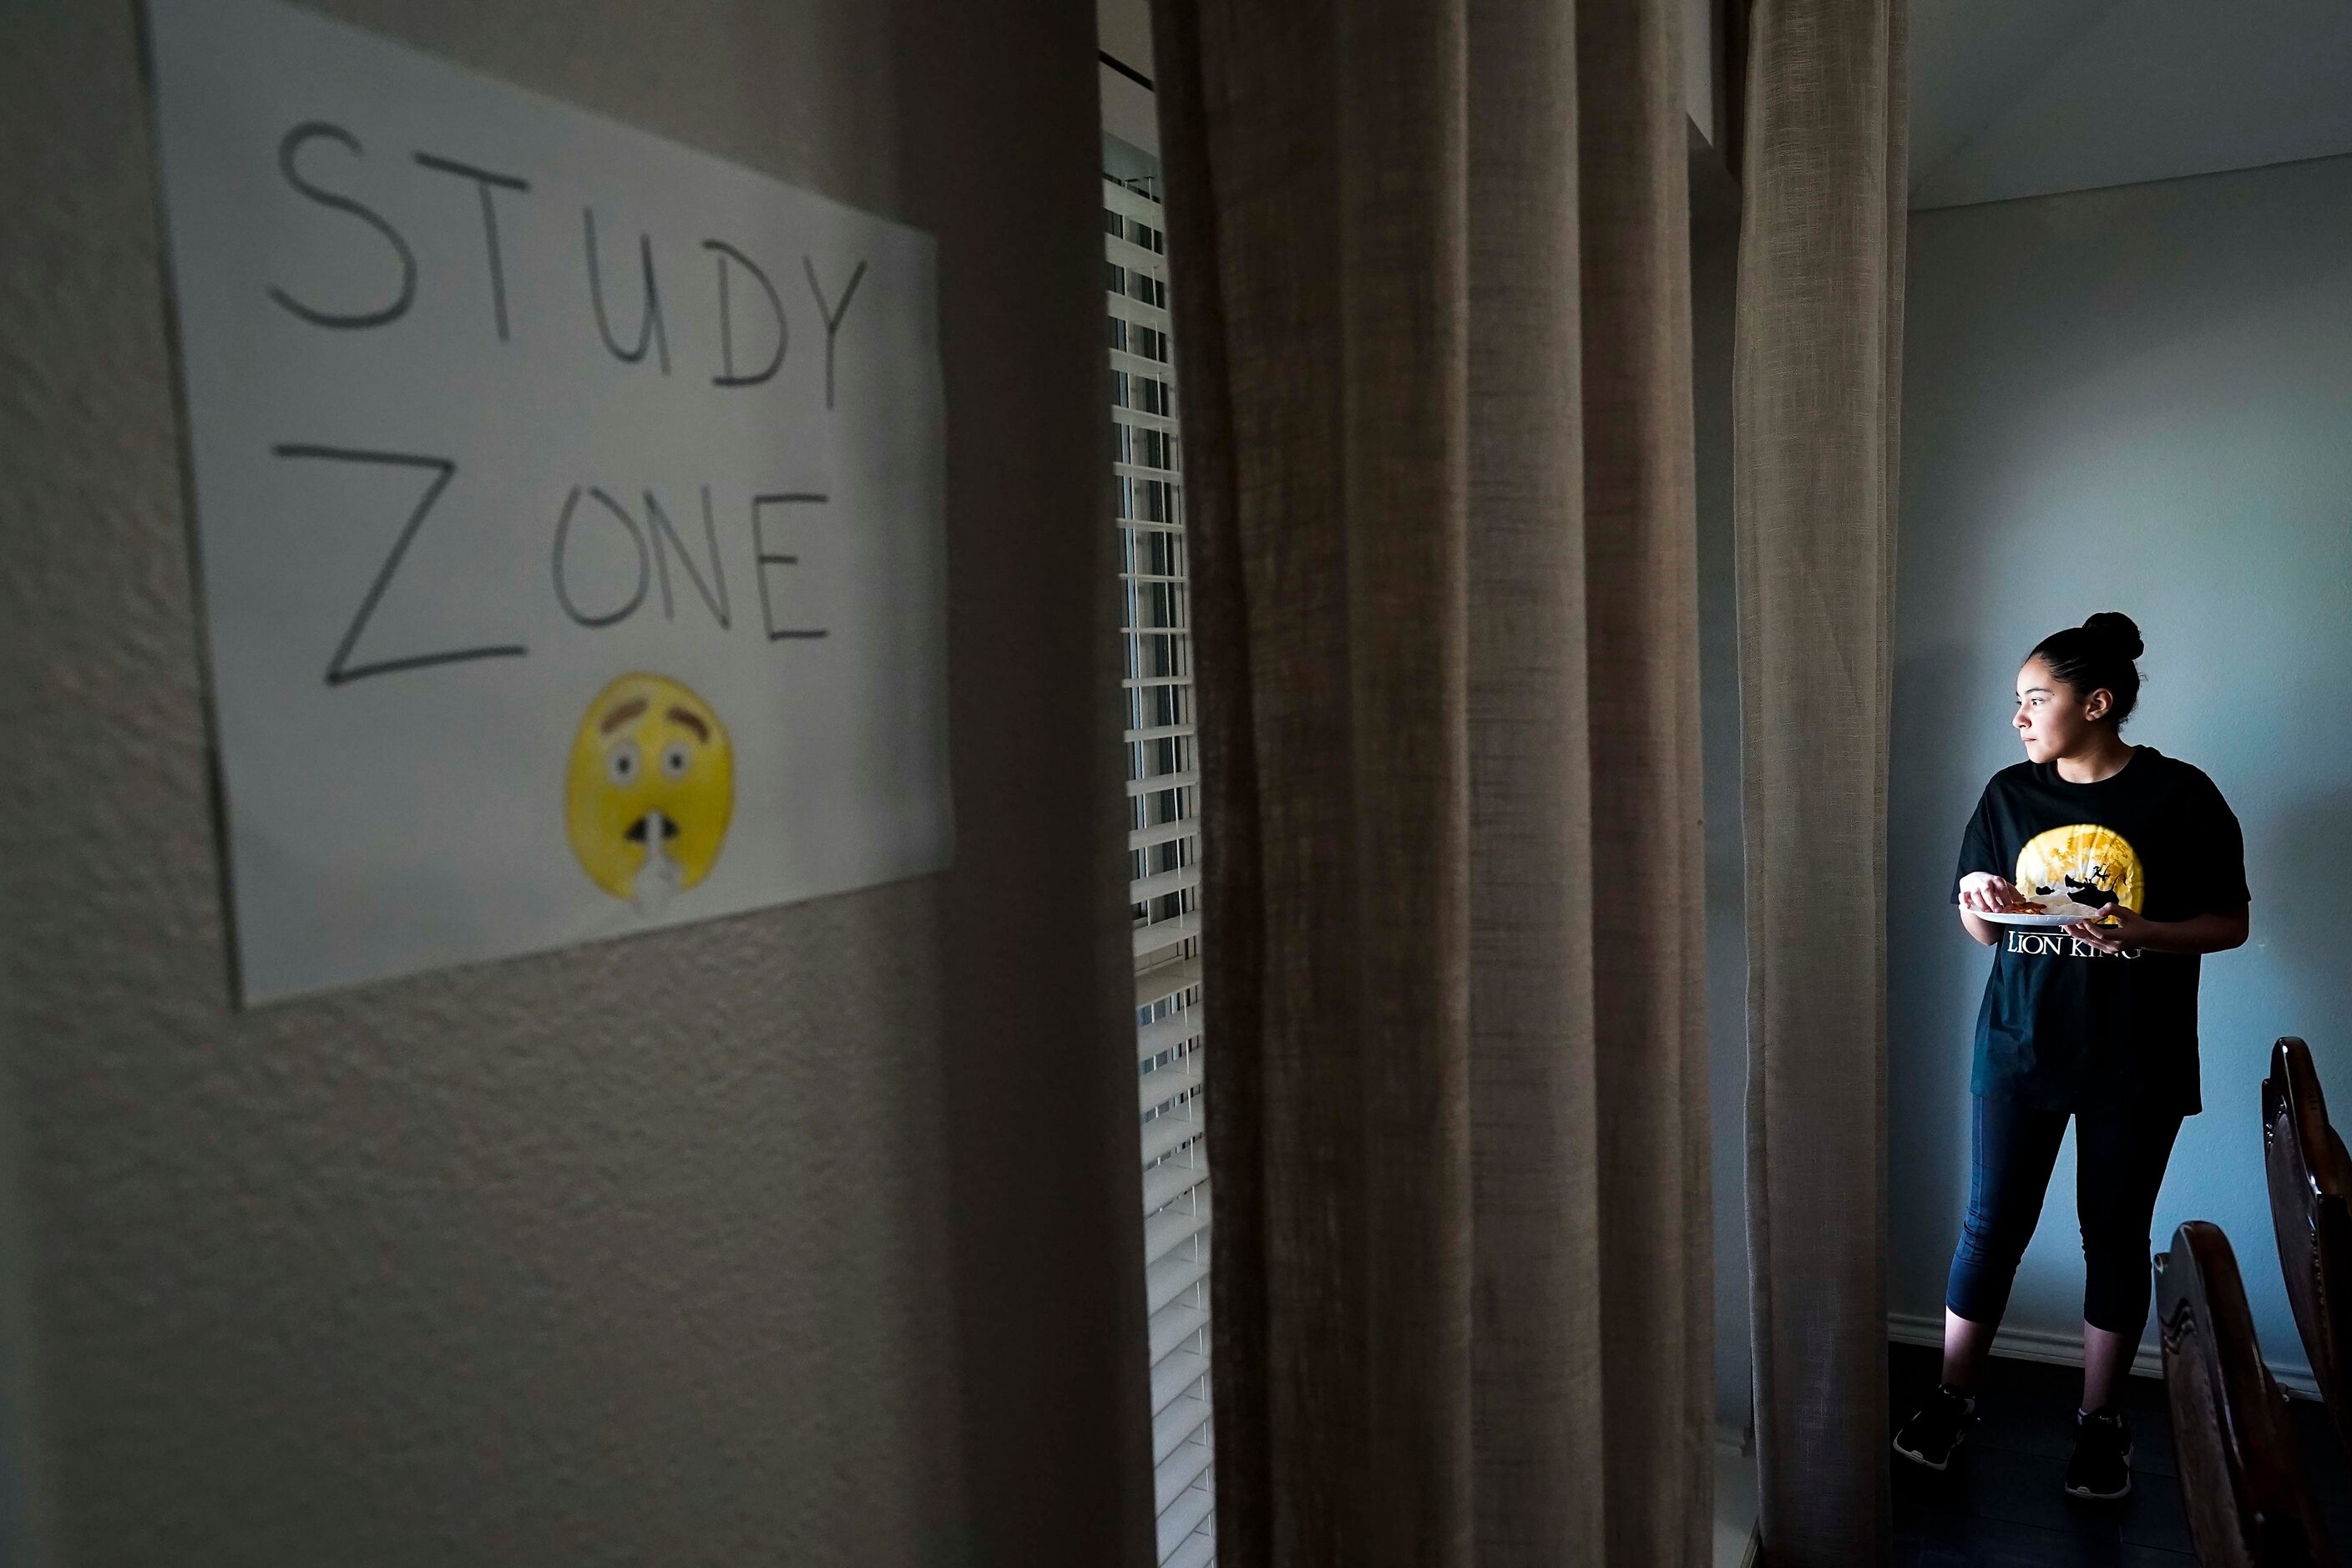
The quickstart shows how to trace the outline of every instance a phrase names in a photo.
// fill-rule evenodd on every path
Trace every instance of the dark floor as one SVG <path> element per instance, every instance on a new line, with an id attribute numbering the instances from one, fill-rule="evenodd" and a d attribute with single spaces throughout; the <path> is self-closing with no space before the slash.
<path id="1" fill-rule="evenodd" d="M 2063 1481 L 2081 1388 L 2078 1370 L 1997 1358 L 1979 1390 L 1978 1424 L 1950 1472 L 1939 1475 L 1892 1456 L 1896 1568 L 2194 1568 L 2178 1489 L 2171 1437 L 2160 1381 L 2132 1377 L 2125 1399 L 2136 1444 L 2134 1492 L 2120 1504 L 2082 1503 L 2064 1495 Z M 2294 1403 L 2304 1455 L 2341 1550 L 2352 1551 L 2352 1479 L 2322 1405 L 2299 1399 Z M 1941 1358 L 1932 1349 L 1890 1346 L 1890 1388 L 1897 1423 L 1916 1408 L 1937 1380 Z"/>

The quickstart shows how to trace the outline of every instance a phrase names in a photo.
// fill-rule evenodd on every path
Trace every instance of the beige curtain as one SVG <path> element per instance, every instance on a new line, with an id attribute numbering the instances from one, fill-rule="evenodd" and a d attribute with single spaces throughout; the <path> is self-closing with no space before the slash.
<path id="1" fill-rule="evenodd" d="M 1735 527 L 1739 580 L 1749 958 L 1748 1205 L 1763 1541 L 1774 1568 L 1844 1568 L 1885 1560 L 1888 1539 L 1884 1240 L 1885 1229 L 1885 940 L 1887 744 L 1906 163 L 1905 0 L 1758 0 L 1751 9 L 1735 365 Z"/>
<path id="2" fill-rule="evenodd" d="M 1710 1282 L 1699 928 L 1700 871 L 1685 133 L 1675 0 L 1159 0 L 1156 29 L 1202 703 L 1214 1267 L 1218 1558 L 1225 1565 L 1701 1564 L 1709 1552 Z"/>

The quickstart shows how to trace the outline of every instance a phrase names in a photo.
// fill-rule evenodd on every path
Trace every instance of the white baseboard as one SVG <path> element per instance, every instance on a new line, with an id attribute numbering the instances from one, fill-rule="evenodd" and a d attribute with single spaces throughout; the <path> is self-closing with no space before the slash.
<path id="1" fill-rule="evenodd" d="M 1995 1336 L 1994 1354 L 2078 1368 L 2084 1363 L 2080 1335 L 2003 1327 Z M 1888 1338 L 1896 1343 L 1938 1347 L 1943 1343 L 1943 1318 L 1890 1312 L 1887 1321 Z M 2318 1387 L 2307 1363 L 2264 1357 L 2277 1384 L 2300 1397 L 2319 1398 Z M 2157 1378 L 2162 1375 L 2160 1354 L 2155 1344 L 2144 1344 L 2135 1357 L 2132 1375 Z"/>

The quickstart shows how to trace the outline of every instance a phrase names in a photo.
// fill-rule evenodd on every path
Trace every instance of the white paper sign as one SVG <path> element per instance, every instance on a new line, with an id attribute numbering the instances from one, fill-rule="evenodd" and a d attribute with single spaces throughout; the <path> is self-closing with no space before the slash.
<path id="1" fill-rule="evenodd" d="M 946 719 L 942 421 L 933 241 L 915 231 L 268 0 L 149 0 L 152 68 L 242 990 L 248 1001 L 626 933 L 926 873 L 951 858 Z"/>

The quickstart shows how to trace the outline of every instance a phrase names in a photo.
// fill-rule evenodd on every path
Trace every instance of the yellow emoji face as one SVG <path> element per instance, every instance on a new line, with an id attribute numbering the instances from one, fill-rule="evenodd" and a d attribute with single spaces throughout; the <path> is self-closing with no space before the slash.
<path id="1" fill-rule="evenodd" d="M 731 816 L 733 787 L 731 751 L 728 734 L 709 705 L 686 686 L 666 678 L 636 672 L 612 681 L 589 705 L 574 737 L 567 773 L 566 805 L 569 842 L 583 871 L 607 893 L 656 914 L 671 894 L 703 881 L 719 858 Z"/>

